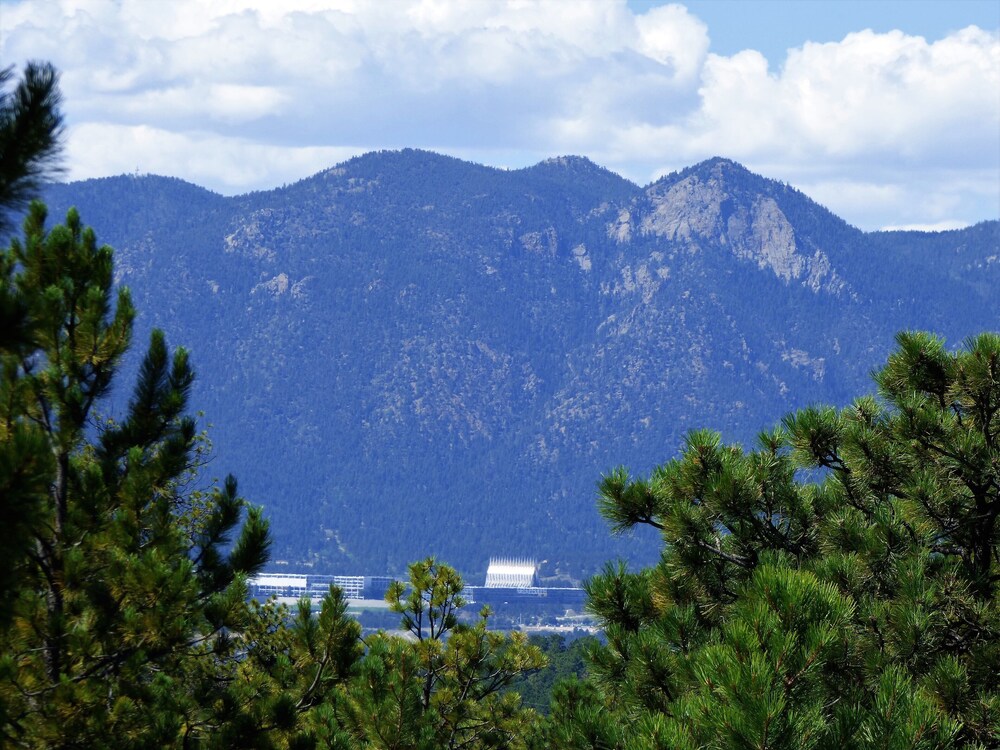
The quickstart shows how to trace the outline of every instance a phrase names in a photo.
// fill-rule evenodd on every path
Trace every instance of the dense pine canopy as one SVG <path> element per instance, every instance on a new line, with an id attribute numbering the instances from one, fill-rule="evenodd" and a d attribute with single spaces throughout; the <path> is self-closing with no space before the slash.
<path id="1" fill-rule="evenodd" d="M 981 334 L 954 353 L 928 333 L 904 333 L 885 367 L 875 375 L 878 394 L 860 398 L 844 410 L 816 406 L 788 416 L 781 425 L 760 435 L 754 451 L 724 445 L 713 432 L 692 432 L 680 456 L 640 479 L 620 468 L 601 483 L 601 508 L 618 532 L 646 523 L 662 531 L 664 546 L 659 565 L 636 573 L 614 565 L 588 583 L 591 607 L 603 620 L 608 643 L 592 653 L 592 681 L 562 690 L 543 746 L 570 748 L 900 748 L 995 747 L 1000 733 L 1000 421 L 1000 334 Z"/>

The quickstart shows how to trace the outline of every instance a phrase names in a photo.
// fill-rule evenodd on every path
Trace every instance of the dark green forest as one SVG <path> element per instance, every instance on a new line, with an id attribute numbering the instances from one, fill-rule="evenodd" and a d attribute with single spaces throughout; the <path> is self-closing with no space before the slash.
<path id="1" fill-rule="evenodd" d="M 930 333 L 904 332 L 874 375 L 870 394 L 857 393 L 848 406 L 813 406 L 793 411 L 745 448 L 708 429 L 691 429 L 674 458 L 649 470 L 612 469 L 599 478 L 598 509 L 616 536 L 644 527 L 659 540 L 658 561 L 644 568 L 613 560 L 586 583 L 589 610 L 599 618 L 604 638 L 565 642 L 491 630 L 491 611 L 468 612 L 457 570 L 430 556 L 412 563 L 385 596 L 400 630 L 364 636 L 335 588 L 316 610 L 306 600 L 291 608 L 247 599 L 247 579 L 268 562 L 272 528 L 261 508 L 243 498 L 232 475 L 211 483 L 201 470 L 212 449 L 193 416 L 194 361 L 159 330 L 136 337 L 137 304 L 115 280 L 115 254 L 73 209 L 57 219 L 37 200 L 29 206 L 20 232 L 0 254 L 0 499 L 0 745 L 29 748 L 546 748 L 631 750 L 717 748 L 994 748 L 1000 740 L 1000 333 L 980 332 L 954 347 Z M 57 76 L 48 66 L 31 65 L 18 78 L 5 71 L 0 106 L 0 210 L 12 216 L 56 165 L 60 128 Z M 110 419 L 101 407 L 116 387 L 129 394 L 121 413 Z M 129 350 L 137 351 L 138 367 L 121 383 Z"/>

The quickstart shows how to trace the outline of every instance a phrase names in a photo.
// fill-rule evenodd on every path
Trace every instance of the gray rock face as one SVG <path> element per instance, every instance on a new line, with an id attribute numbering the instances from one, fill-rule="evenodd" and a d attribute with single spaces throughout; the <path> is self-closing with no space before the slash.
<path id="1" fill-rule="evenodd" d="M 648 207 L 639 223 L 641 232 L 671 242 L 682 242 L 697 247 L 706 244 L 717 244 L 729 247 L 737 258 L 755 263 L 761 269 L 768 269 L 787 284 L 800 282 L 814 291 L 825 289 L 839 292 L 846 286 L 832 269 L 829 257 L 819 248 L 799 248 L 796 243 L 796 231 L 774 198 L 766 195 L 757 195 L 747 202 L 732 192 L 732 185 L 727 186 L 725 171 L 732 164 L 719 160 L 706 174 L 693 173 L 668 186 L 654 186 L 646 191 Z M 630 239 L 630 213 L 625 211 L 616 225 L 609 227 L 609 235 L 622 244 Z"/>
<path id="2" fill-rule="evenodd" d="M 727 197 L 719 180 L 713 176 L 706 180 L 699 175 L 693 174 L 662 190 L 655 186 L 646 191 L 650 206 L 640 223 L 643 233 L 661 237 L 669 241 L 706 239 L 720 236 L 720 220 L 722 203 Z"/>

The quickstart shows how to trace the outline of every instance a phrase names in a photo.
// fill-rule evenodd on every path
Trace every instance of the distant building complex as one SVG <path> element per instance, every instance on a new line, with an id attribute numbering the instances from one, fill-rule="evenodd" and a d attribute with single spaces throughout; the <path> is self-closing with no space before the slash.
<path id="1" fill-rule="evenodd" d="M 299 599 L 303 597 L 318 600 L 326 596 L 331 585 L 338 586 L 344 593 L 346 598 L 355 600 L 372 599 L 382 599 L 393 578 L 385 576 L 338 576 L 311 574 L 284 574 L 262 573 L 248 581 L 250 597 L 265 599 L 272 596 Z"/>
<path id="2" fill-rule="evenodd" d="M 586 599 L 584 589 L 569 587 L 538 587 L 538 565 L 533 559 L 491 558 L 484 586 L 466 586 L 463 593 L 469 603 L 487 604 L 493 607 L 532 605 L 555 609 L 581 609 Z M 263 573 L 249 580 L 250 597 L 264 599 L 274 596 L 284 598 L 320 600 L 326 595 L 331 585 L 338 586 L 349 600 L 382 600 L 393 578 L 386 576 L 339 576 L 308 574 Z"/>

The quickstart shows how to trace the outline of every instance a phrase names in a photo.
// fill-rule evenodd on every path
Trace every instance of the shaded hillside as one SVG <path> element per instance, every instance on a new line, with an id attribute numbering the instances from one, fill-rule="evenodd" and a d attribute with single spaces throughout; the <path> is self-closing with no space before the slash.
<path id="1" fill-rule="evenodd" d="M 659 547 L 653 539 L 612 540 L 594 508 L 594 486 L 601 472 L 621 462 L 641 471 L 674 455 L 686 430 L 707 425 L 744 441 L 794 407 L 817 401 L 843 403 L 868 389 L 868 372 L 883 360 L 900 328 L 932 328 L 956 343 L 970 333 L 997 326 L 1000 298 L 982 273 L 997 274 L 998 221 L 937 235 L 859 232 L 787 185 L 762 178 L 727 160 L 713 159 L 640 188 L 584 159 L 566 156 L 518 171 L 495 170 L 423 151 L 369 153 L 285 188 L 227 199 L 171 178 L 126 176 L 51 187 L 48 199 L 57 218 L 72 204 L 116 252 L 118 279 L 134 290 L 141 332 L 160 325 L 173 343 L 190 347 L 199 375 L 194 402 L 207 413 L 218 455 L 209 472 L 234 471 L 249 499 L 266 506 L 276 539 L 275 557 L 296 564 L 316 561 L 332 572 L 399 573 L 407 561 L 435 553 L 477 578 L 491 555 L 531 555 L 547 561 L 542 574 L 580 577 L 618 553 L 646 562 Z"/>

